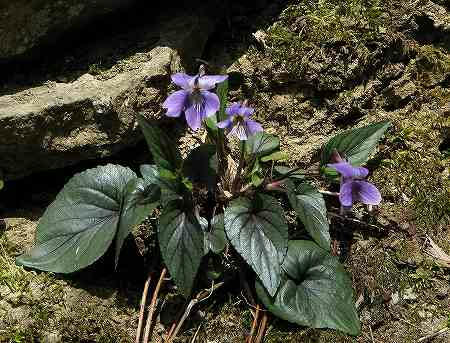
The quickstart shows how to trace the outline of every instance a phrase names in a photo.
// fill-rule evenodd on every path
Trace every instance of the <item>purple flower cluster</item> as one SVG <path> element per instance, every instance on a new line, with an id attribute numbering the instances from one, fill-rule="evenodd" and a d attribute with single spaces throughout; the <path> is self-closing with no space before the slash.
<path id="1" fill-rule="evenodd" d="M 369 170 L 363 167 L 353 167 L 352 165 L 345 161 L 337 154 L 337 163 L 328 164 L 328 166 L 334 169 L 341 174 L 341 182 L 339 195 L 339 199 L 342 206 L 347 207 L 351 207 L 357 201 L 370 205 L 378 205 L 381 201 L 381 195 L 378 189 L 372 184 L 363 180 L 368 176 Z"/>
<path id="2" fill-rule="evenodd" d="M 226 109 L 227 119 L 218 123 L 217 126 L 224 129 L 227 128 L 229 131 L 228 135 L 237 137 L 241 140 L 247 140 L 248 137 L 255 134 L 255 133 L 263 131 L 263 129 L 261 125 L 255 121 L 248 118 L 254 113 L 254 109 L 246 106 L 245 104 L 238 103 L 234 103 Z"/>
<path id="3" fill-rule="evenodd" d="M 341 203 L 344 207 L 351 207 L 353 203 L 358 201 L 370 205 L 378 205 L 381 201 L 381 195 L 377 188 L 372 184 L 363 180 L 368 174 L 368 170 L 363 167 L 353 167 L 347 162 L 339 162 L 341 163 L 328 164 L 342 175 L 339 198 Z"/>
<path id="4" fill-rule="evenodd" d="M 178 117 L 184 112 L 187 124 L 194 131 L 200 128 L 204 118 L 215 115 L 220 107 L 220 102 L 218 97 L 215 93 L 209 92 L 219 83 L 224 81 L 229 77 L 226 75 L 204 75 L 203 68 L 200 68 L 199 74 L 192 76 L 182 73 L 177 73 L 171 76 L 172 82 L 183 89 L 174 92 L 167 98 L 163 104 L 163 108 L 167 109 L 166 115 L 170 117 Z M 262 126 L 249 118 L 254 111 L 252 108 L 240 103 L 234 103 L 226 109 L 227 119 L 218 123 L 218 127 L 229 131 L 228 135 L 237 137 L 241 140 L 245 140 L 252 135 L 263 130 Z"/>
<path id="5" fill-rule="evenodd" d="M 208 91 L 215 87 L 217 83 L 220 83 L 226 80 L 228 76 L 216 75 L 211 76 L 199 74 L 194 76 L 190 76 L 182 73 L 172 75 L 172 81 L 182 89 L 171 94 L 163 103 L 163 107 L 167 109 L 166 115 L 170 117 L 179 117 L 184 111 L 187 123 L 194 131 L 201 127 L 202 120 L 206 117 L 214 115 L 218 110 L 220 106 L 220 102 L 217 95 Z"/>

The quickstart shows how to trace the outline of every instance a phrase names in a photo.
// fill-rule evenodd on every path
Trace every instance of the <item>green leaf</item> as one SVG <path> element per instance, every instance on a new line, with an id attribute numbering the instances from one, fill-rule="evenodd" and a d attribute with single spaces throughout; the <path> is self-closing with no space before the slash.
<path id="1" fill-rule="evenodd" d="M 205 120 L 206 128 L 207 132 L 210 137 L 212 142 L 216 142 L 217 140 L 218 130 L 219 130 L 217 126 L 217 119 L 216 115 L 211 115 L 213 116 L 206 117 Z"/>
<path id="2" fill-rule="evenodd" d="M 147 182 L 156 184 L 160 187 L 161 191 L 161 203 L 163 206 L 169 202 L 174 200 L 178 200 L 183 198 L 188 193 L 190 193 L 185 184 L 181 176 L 177 175 L 170 171 L 162 168 L 159 168 L 155 165 L 140 165 L 140 171 L 144 178 Z"/>
<path id="3" fill-rule="evenodd" d="M 158 231 L 158 236 L 161 253 L 164 261 L 171 275 L 183 294 L 187 297 L 191 294 L 193 284 L 202 258 L 204 254 L 204 235 L 200 224 L 192 211 L 184 208 L 182 201 L 172 201 L 164 208 L 160 217 L 160 221 Z"/>
<path id="4" fill-rule="evenodd" d="M 324 145 L 321 156 L 321 166 L 325 165 L 330 162 L 330 158 L 333 151 L 335 148 L 340 154 L 344 154 L 348 160 L 352 165 L 360 165 L 367 161 L 370 155 L 374 150 L 379 140 L 391 125 L 390 121 L 385 121 L 358 128 L 349 130 L 335 136 Z"/>
<path id="5" fill-rule="evenodd" d="M 331 181 L 340 182 L 340 175 L 335 169 L 330 167 L 322 166 L 320 169 L 320 173 Z"/>
<path id="6" fill-rule="evenodd" d="M 264 179 L 263 175 L 262 175 L 259 173 L 253 173 L 251 176 L 251 181 L 253 185 L 253 186 L 258 187 L 263 183 Z"/>
<path id="7" fill-rule="evenodd" d="M 140 172 L 144 179 L 149 183 L 154 183 L 158 184 L 159 180 L 159 174 L 158 167 L 155 165 L 141 165 L 140 168 Z"/>
<path id="8" fill-rule="evenodd" d="M 229 206 L 225 209 L 225 230 L 232 245 L 254 270 L 259 277 L 270 294 L 274 295 L 281 281 L 281 265 L 285 256 L 288 242 L 288 227 L 283 215 L 283 211 L 276 199 L 270 196 L 262 194 L 257 194 L 253 200 L 246 198 L 239 198 L 231 202 Z"/>
<path id="9" fill-rule="evenodd" d="M 204 272 L 209 280 L 216 280 L 222 276 L 224 272 L 225 267 L 220 256 L 216 255 L 211 255 L 207 257 L 207 262 L 205 268 L 206 270 L 202 272 Z"/>
<path id="10" fill-rule="evenodd" d="M 255 161 L 251 171 L 251 180 L 252 184 L 256 187 L 260 186 L 263 183 L 264 179 L 263 170 L 260 164 L 258 159 L 255 159 Z"/>
<path id="11" fill-rule="evenodd" d="M 329 226 L 327 216 L 327 210 L 323 196 L 312 186 L 304 182 L 296 187 L 291 180 L 286 180 L 285 182 L 288 192 L 288 198 L 291 205 L 296 212 L 298 217 L 304 225 L 307 231 L 318 245 L 326 250 L 330 250 L 331 241 L 329 231 Z"/>
<path id="12" fill-rule="evenodd" d="M 3 175 L 2 171 L 0 169 L 0 190 L 2 190 L 4 188 L 4 184 Z"/>
<path id="13" fill-rule="evenodd" d="M 271 297 L 262 284 L 257 280 L 255 285 L 257 295 L 267 309 L 279 318 L 304 326 L 316 328 L 330 328 L 339 330 L 352 335 L 358 335 L 361 330 L 358 317 L 352 297 L 352 283 L 343 266 L 339 263 L 338 259 L 319 247 L 314 242 L 297 240 L 299 241 L 290 241 L 287 255 L 282 266 L 283 276 L 279 290 L 275 297 Z"/>
<path id="14" fill-rule="evenodd" d="M 216 254 L 220 254 L 225 248 L 227 243 L 227 240 L 225 232 L 224 221 L 224 215 L 220 214 L 213 217 L 211 222 L 211 226 L 210 231 L 205 231 L 205 237 L 204 241 L 205 245 L 205 255 L 210 251 Z"/>
<path id="15" fill-rule="evenodd" d="M 272 153 L 269 155 L 262 157 L 261 160 L 262 162 L 275 161 L 279 161 L 286 160 L 288 157 L 287 153 L 281 151 L 277 151 L 273 153 Z"/>
<path id="16" fill-rule="evenodd" d="M 180 168 L 182 161 L 181 155 L 180 154 L 176 147 L 176 143 L 167 136 L 165 132 L 158 127 L 158 126 L 147 121 L 142 115 L 138 114 L 137 119 L 156 164 L 159 167 L 166 169 L 173 172 Z"/>
<path id="17" fill-rule="evenodd" d="M 218 122 L 225 120 L 227 118 L 226 111 L 227 102 L 228 86 L 228 80 L 226 80 L 219 84 L 216 89 L 216 93 L 219 98 L 220 104 L 219 110 L 216 115 L 217 121 Z M 224 130 L 220 129 L 219 130 L 216 125 L 217 131 L 217 145 L 219 148 L 219 153 L 223 153 L 225 137 L 224 136 Z"/>
<path id="18" fill-rule="evenodd" d="M 76 175 L 67 183 L 51 205 L 46 210 L 37 227 L 35 247 L 29 252 L 17 258 L 17 264 L 41 270 L 59 273 L 70 273 L 88 266 L 94 262 L 106 252 L 117 232 L 122 205 L 125 197 L 124 192 L 126 186 L 132 179 L 136 178 L 136 174 L 128 168 L 110 164 L 105 166 L 94 168 Z"/>
<path id="19" fill-rule="evenodd" d="M 304 176 L 305 171 L 303 170 L 295 170 L 298 168 L 291 168 L 284 166 L 275 166 L 274 169 L 280 176 L 286 176 L 293 179 L 297 179 L 301 180 L 305 179 L 305 174 Z"/>
<path id="20" fill-rule="evenodd" d="M 161 193 L 159 186 L 155 183 L 151 182 L 149 178 L 143 179 L 137 178 L 129 181 L 125 190 L 125 195 L 116 238 L 115 261 L 115 265 L 117 266 L 121 249 L 126 238 L 134 227 L 139 224 L 148 216 L 152 213 L 154 209 L 158 206 Z"/>
<path id="21" fill-rule="evenodd" d="M 246 142 L 245 140 L 245 150 L 248 156 L 252 154 L 259 157 L 267 155 L 271 153 L 275 150 L 279 149 L 280 142 L 278 137 L 262 132 L 259 132 L 254 135 L 250 136 Z"/>
<path id="22" fill-rule="evenodd" d="M 213 189 L 216 184 L 218 165 L 218 163 L 215 145 L 204 144 L 192 150 L 187 157 L 184 163 L 183 172 L 191 182 L 198 183 L 208 186 L 209 189 Z"/>

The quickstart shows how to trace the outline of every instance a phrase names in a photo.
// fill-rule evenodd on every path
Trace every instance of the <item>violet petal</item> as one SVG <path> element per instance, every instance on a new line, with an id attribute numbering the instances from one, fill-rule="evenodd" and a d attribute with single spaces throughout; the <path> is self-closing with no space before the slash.
<path id="1" fill-rule="evenodd" d="M 247 140 L 248 136 L 247 132 L 247 128 L 246 125 L 240 122 L 239 122 L 237 123 L 236 123 L 227 136 L 234 136 L 241 140 Z"/>
<path id="2" fill-rule="evenodd" d="M 188 95 L 188 92 L 184 90 L 180 90 L 173 93 L 165 100 L 162 107 L 167 109 L 167 111 L 165 115 L 171 117 L 179 117 L 184 108 L 185 107 Z"/>
<path id="3" fill-rule="evenodd" d="M 222 128 L 222 129 L 227 128 L 232 125 L 232 121 L 231 119 L 227 119 L 223 121 L 217 123 L 217 127 Z"/>
<path id="4" fill-rule="evenodd" d="M 370 205 L 378 205 L 381 201 L 381 195 L 378 189 L 372 184 L 368 182 L 364 181 L 353 181 L 353 192 L 355 201 L 359 201 L 365 204 Z"/>
<path id="5" fill-rule="evenodd" d="M 218 96 L 214 93 L 213 93 L 206 91 L 201 91 L 202 96 L 204 101 L 203 106 L 204 106 L 204 110 L 202 114 L 202 119 L 204 116 L 208 117 L 213 115 L 218 111 L 220 106 L 220 102 Z"/>
<path id="6" fill-rule="evenodd" d="M 351 207 L 353 204 L 353 194 L 352 189 L 353 191 L 353 185 L 354 181 L 351 181 L 341 184 L 339 198 L 341 205 L 345 207 Z"/>
<path id="7" fill-rule="evenodd" d="M 197 110 L 195 106 L 189 106 L 185 111 L 185 115 L 187 123 L 191 129 L 195 131 L 200 128 L 202 120 L 202 116 L 200 111 Z"/>
<path id="8" fill-rule="evenodd" d="M 239 110 L 239 114 L 243 116 L 248 118 L 250 116 L 254 113 L 254 109 L 250 107 L 242 106 L 241 106 Z"/>
<path id="9" fill-rule="evenodd" d="M 198 81 L 198 85 L 201 90 L 208 90 L 212 89 L 217 85 L 215 84 L 220 83 L 224 81 L 228 78 L 228 75 L 207 75 L 199 77 Z"/>
<path id="10" fill-rule="evenodd" d="M 345 178 L 356 178 L 360 179 L 364 178 L 368 175 L 368 171 L 366 168 L 362 167 L 354 167 L 350 164 L 347 162 L 338 162 L 340 163 L 335 163 L 329 164 L 326 166 L 333 168 L 338 172 Z"/>
<path id="11" fill-rule="evenodd" d="M 176 73 L 171 76 L 172 82 L 176 84 L 178 86 L 186 90 L 187 90 L 191 89 L 191 85 L 193 80 L 195 77 L 196 76 L 190 76 L 186 74 L 182 73 Z"/>
<path id="12" fill-rule="evenodd" d="M 246 119 L 245 121 L 245 125 L 247 125 L 247 127 L 249 135 L 253 135 L 257 133 L 258 132 L 262 132 L 263 130 L 262 125 L 257 122 L 250 119 Z"/>
<path id="13" fill-rule="evenodd" d="M 239 113 L 239 112 L 241 105 L 242 104 L 236 103 L 232 103 L 231 105 L 227 107 L 225 111 L 228 116 L 233 116 Z"/>

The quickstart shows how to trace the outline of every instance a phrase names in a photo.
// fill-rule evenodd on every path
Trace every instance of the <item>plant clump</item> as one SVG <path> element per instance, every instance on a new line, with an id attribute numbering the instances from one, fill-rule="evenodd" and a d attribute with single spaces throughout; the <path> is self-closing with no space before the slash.
<path id="1" fill-rule="evenodd" d="M 350 335 L 359 335 L 360 324 L 354 302 L 351 280 L 332 250 L 327 206 L 323 193 L 337 198 L 339 204 L 334 213 L 344 219 L 352 213 L 353 204 L 360 203 L 367 205 L 368 212 L 383 200 L 376 186 L 364 180 L 370 170 L 360 166 L 367 161 L 391 123 L 384 121 L 340 133 L 324 144 L 318 169 L 306 171 L 299 167 L 291 168 L 282 164 L 286 154 L 280 150 L 280 138 L 265 132 L 262 125 L 250 118 L 253 112 L 247 101 L 228 104 L 228 75 L 207 75 L 203 64 L 196 75 L 174 74 L 171 80 L 182 89 L 171 93 L 163 105 L 169 118 L 183 115 L 187 124 L 194 132 L 204 125 L 207 133 L 200 146 L 194 148 L 184 159 L 170 136 L 142 114 L 137 114 L 137 120 L 143 132 L 155 164 L 140 166 L 140 176 L 127 167 L 110 164 L 87 170 L 76 175 L 68 182 L 45 212 L 37 227 L 35 245 L 31 250 L 17 258 L 17 264 L 40 270 L 58 273 L 72 273 L 92 265 L 113 245 L 116 268 L 126 238 L 136 226 L 158 210 L 157 239 L 163 266 L 153 294 L 145 329 L 141 312 L 136 338 L 144 331 L 144 341 L 148 341 L 159 290 L 168 272 L 180 294 L 190 300 L 185 313 L 167 335 L 169 342 L 175 338 L 194 305 L 208 298 L 218 289 L 238 276 L 257 309 L 248 340 L 259 340 L 264 333 L 268 318 L 268 311 L 279 318 L 303 326 L 335 329 Z M 306 230 L 305 235 L 299 236 L 289 228 L 282 203 L 290 207 Z M 342 176 L 340 191 L 336 193 L 317 188 L 314 179 L 330 184 L 340 179 L 338 173 Z M 145 305 L 149 279 L 142 300 Z M 214 266 L 222 266 L 223 272 L 218 271 Z M 238 144 L 229 144 L 236 139 Z"/>

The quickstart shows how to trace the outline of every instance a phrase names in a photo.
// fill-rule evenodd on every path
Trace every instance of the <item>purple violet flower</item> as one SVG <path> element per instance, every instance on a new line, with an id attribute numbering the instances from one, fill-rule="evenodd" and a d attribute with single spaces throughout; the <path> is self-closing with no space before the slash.
<path id="1" fill-rule="evenodd" d="M 163 104 L 163 108 L 167 108 L 166 116 L 173 117 L 179 117 L 184 111 L 187 123 L 194 131 L 200 128 L 202 120 L 206 117 L 214 115 L 220 107 L 220 102 L 217 95 L 208 91 L 215 87 L 217 83 L 225 81 L 228 77 L 227 75 L 204 75 L 204 69 L 201 67 L 198 75 L 192 76 L 182 73 L 177 73 L 171 76 L 172 81 L 182 89 L 174 92 L 167 98 Z"/>
<path id="2" fill-rule="evenodd" d="M 247 140 L 248 137 L 255 134 L 255 133 L 263 131 L 263 129 L 261 125 L 255 121 L 248 118 L 254 113 L 254 109 L 246 106 L 245 101 L 244 104 L 238 103 L 234 103 L 226 109 L 227 119 L 218 123 L 217 126 L 224 129 L 225 128 L 229 129 L 228 136 L 235 136 L 241 140 Z"/>
<path id="3" fill-rule="evenodd" d="M 340 159 L 341 161 L 337 163 L 328 164 L 328 166 L 334 169 L 341 174 L 341 182 L 339 198 L 341 205 L 345 207 L 351 207 L 353 203 L 358 201 L 368 205 L 378 205 L 381 201 L 381 195 L 378 189 L 372 184 L 363 180 L 367 177 L 369 170 L 363 167 L 354 167 L 350 164 Z"/>

